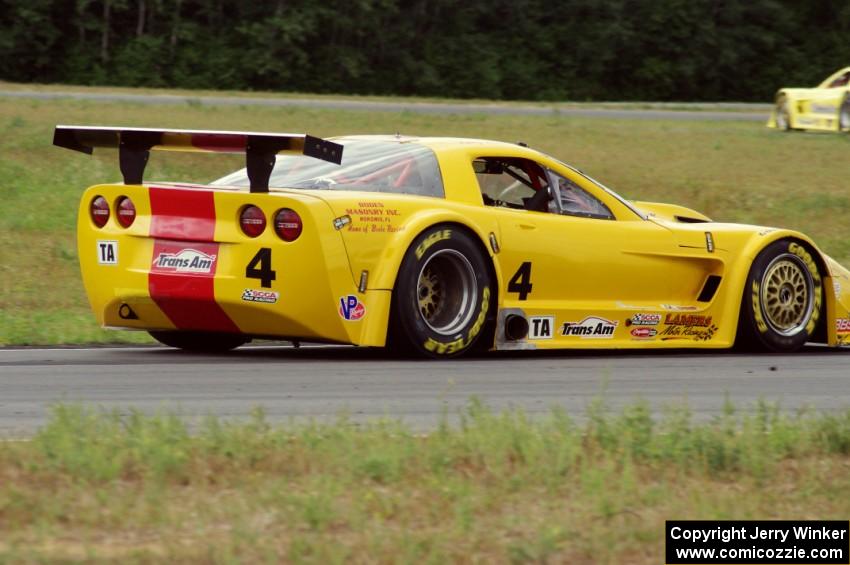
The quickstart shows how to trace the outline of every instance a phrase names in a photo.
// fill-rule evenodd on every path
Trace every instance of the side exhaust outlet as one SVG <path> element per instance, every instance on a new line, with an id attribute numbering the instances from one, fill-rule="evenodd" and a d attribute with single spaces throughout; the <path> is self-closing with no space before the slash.
<path id="1" fill-rule="evenodd" d="M 529 325 L 527 320 L 523 316 L 511 314 L 505 318 L 505 338 L 510 341 L 517 341 L 523 339 L 528 335 Z"/>

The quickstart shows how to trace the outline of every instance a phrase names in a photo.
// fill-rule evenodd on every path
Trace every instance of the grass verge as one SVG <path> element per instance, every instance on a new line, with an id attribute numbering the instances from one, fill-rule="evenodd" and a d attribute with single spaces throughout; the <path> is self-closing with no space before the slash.
<path id="1" fill-rule="evenodd" d="M 526 562 L 658 563 L 662 556 L 665 519 L 845 519 L 850 510 L 850 413 L 787 415 L 765 402 L 742 414 L 729 405 L 723 415 L 710 424 L 694 424 L 686 408 L 672 409 L 656 422 L 645 404 L 636 404 L 614 415 L 597 402 L 579 425 L 560 410 L 533 421 L 520 411 L 497 413 L 472 400 L 457 426 L 440 425 L 431 435 L 416 435 L 398 421 L 380 421 L 357 427 L 343 419 L 336 423 L 272 427 L 258 409 L 250 422 L 232 423 L 209 417 L 192 433 L 180 417 L 170 412 L 152 416 L 100 412 L 74 405 L 55 406 L 49 423 L 29 442 L 0 443 L 0 561 L 57 561 L 280 562 Z"/>
<path id="2" fill-rule="evenodd" d="M 0 345 L 102 342 L 107 341 L 146 341 L 144 334 L 102 331 L 95 326 L 79 278 L 74 230 L 79 196 L 88 185 L 120 179 L 115 151 L 98 151 L 92 158 L 50 145 L 55 124 L 115 125 L 209 129 L 302 131 L 321 136 L 344 134 L 393 133 L 474 137 L 525 142 L 578 167 L 630 199 L 678 203 L 701 211 L 718 220 L 782 226 L 802 230 L 838 261 L 850 265 L 850 244 L 846 219 L 850 213 L 846 167 L 850 135 L 784 134 L 751 122 L 658 121 L 558 116 L 514 116 L 470 114 L 437 115 L 406 112 L 345 111 L 248 106 L 214 107 L 191 103 L 157 106 L 128 103 L 0 98 L 0 285 Z M 241 166 L 241 158 L 215 155 L 156 155 L 151 158 L 146 179 L 206 182 Z"/>

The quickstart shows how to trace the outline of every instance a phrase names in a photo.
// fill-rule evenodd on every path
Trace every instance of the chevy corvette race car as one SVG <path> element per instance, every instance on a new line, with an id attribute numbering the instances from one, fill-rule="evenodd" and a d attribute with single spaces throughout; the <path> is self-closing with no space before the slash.
<path id="1" fill-rule="evenodd" d="M 56 126 L 54 145 L 89 153 L 100 147 L 117 148 L 124 182 L 91 186 L 83 195 L 78 216 L 78 251 L 86 291 L 98 322 L 105 327 L 145 330 L 164 344 L 191 350 L 227 350 L 257 338 L 328 342 L 383 347 L 431 357 L 455 356 L 472 350 L 583 348 L 726 348 L 738 343 L 773 351 L 792 351 L 811 341 L 837 346 L 850 343 L 850 273 L 820 251 L 809 237 L 791 230 L 714 222 L 698 212 L 675 205 L 627 201 L 578 170 L 522 144 L 466 139 L 389 136 L 352 136 L 326 140 L 304 135 Z M 150 150 L 244 152 L 247 167 L 206 185 L 142 181 Z"/>
<path id="2" fill-rule="evenodd" d="M 850 66 L 838 71 L 813 88 L 784 88 L 778 91 L 775 98 L 775 106 L 768 123 L 768 127 L 774 127 L 783 130 L 804 129 L 834 131 L 850 131 Z"/>

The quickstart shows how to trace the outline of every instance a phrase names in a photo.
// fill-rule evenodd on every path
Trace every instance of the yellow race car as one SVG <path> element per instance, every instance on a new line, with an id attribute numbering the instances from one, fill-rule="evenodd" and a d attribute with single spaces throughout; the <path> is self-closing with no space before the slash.
<path id="1" fill-rule="evenodd" d="M 145 330 L 164 344 L 190 350 L 228 350 L 258 337 L 377 346 L 433 357 L 455 356 L 474 350 L 588 348 L 727 348 L 736 343 L 774 351 L 793 351 L 812 341 L 837 346 L 850 342 L 850 273 L 821 252 L 809 237 L 791 230 L 714 222 L 698 212 L 675 205 L 627 201 L 580 171 L 522 144 L 467 139 L 390 136 L 352 136 L 326 140 L 304 135 L 56 126 L 54 145 L 89 153 L 100 147 L 117 148 L 124 182 L 92 186 L 83 194 L 78 219 L 78 245 L 83 281 L 96 318 L 105 327 Z M 244 152 L 247 167 L 207 185 L 142 181 L 150 150 Z"/>
<path id="2" fill-rule="evenodd" d="M 779 90 L 775 97 L 775 106 L 768 122 L 768 126 L 788 131 L 797 129 L 835 131 L 850 131 L 850 66 L 838 71 L 813 88 L 784 88 Z"/>

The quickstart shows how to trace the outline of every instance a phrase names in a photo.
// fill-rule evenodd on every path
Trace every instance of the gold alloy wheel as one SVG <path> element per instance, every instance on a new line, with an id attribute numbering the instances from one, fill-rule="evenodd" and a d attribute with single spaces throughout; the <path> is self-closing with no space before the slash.
<path id="1" fill-rule="evenodd" d="M 472 265 L 464 255 L 453 249 L 443 249 L 430 256 L 422 267 L 417 282 L 417 294 L 418 310 L 423 321 L 434 332 L 444 335 L 451 335 L 465 327 L 473 315 L 477 294 L 477 282 Z"/>
<path id="2" fill-rule="evenodd" d="M 784 336 L 793 336 L 802 332 L 810 320 L 813 310 L 813 280 L 810 272 L 800 258 L 792 254 L 786 253 L 775 257 L 765 269 L 760 290 L 761 307 L 767 324 L 776 332 Z"/>

